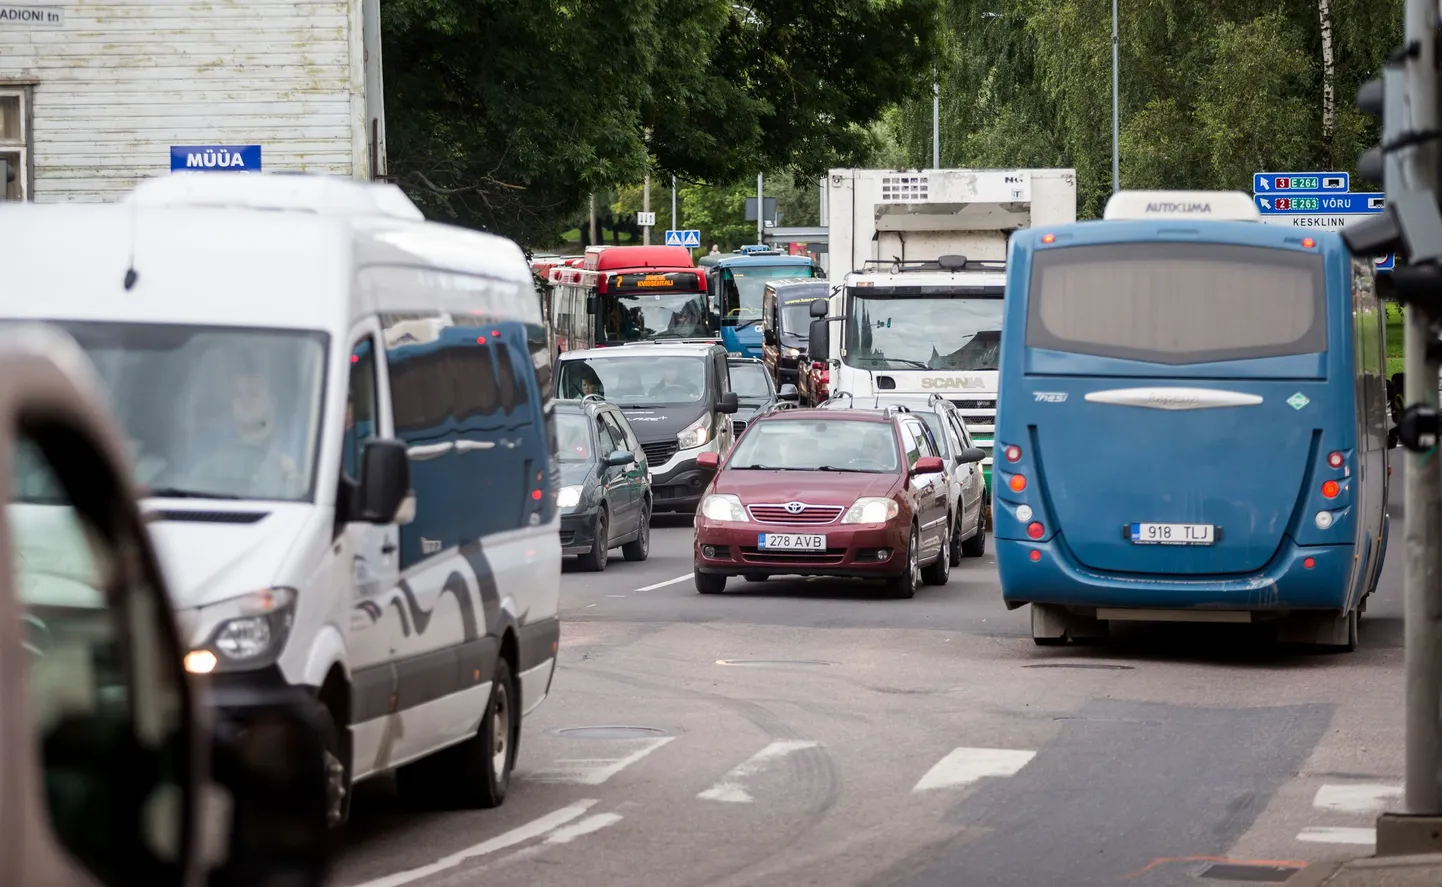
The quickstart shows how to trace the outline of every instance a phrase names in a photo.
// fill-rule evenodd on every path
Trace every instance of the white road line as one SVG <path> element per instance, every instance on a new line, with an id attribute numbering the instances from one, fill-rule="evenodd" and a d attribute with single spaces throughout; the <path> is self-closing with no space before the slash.
<path id="1" fill-rule="evenodd" d="M 576 823 L 559 828 L 549 835 L 544 844 L 557 844 L 568 843 L 578 838 L 598 831 L 623 819 L 621 815 L 613 813 L 604 813 L 590 816 Z"/>
<path id="2" fill-rule="evenodd" d="M 688 572 L 687 574 L 668 580 L 651 585 L 635 589 L 636 592 L 641 592 L 650 591 L 693 579 L 693 573 Z"/>
<path id="3" fill-rule="evenodd" d="M 624 769 L 677 738 L 672 736 L 653 739 L 635 740 L 613 740 L 619 743 L 627 743 L 627 748 L 642 742 L 638 750 L 619 758 L 562 759 L 555 761 L 555 766 L 541 770 L 527 778 L 543 782 L 588 785 L 600 785 Z"/>
<path id="4" fill-rule="evenodd" d="M 1035 755 L 1036 751 L 1024 750 L 958 747 L 937 763 L 917 782 L 912 791 L 916 792 L 933 789 L 968 785 L 986 777 L 1000 777 L 1011 776 L 1020 771 Z"/>
<path id="5" fill-rule="evenodd" d="M 398 887 L 431 876 L 460 865 L 464 861 L 493 853 L 541 836 L 581 816 L 599 801 L 592 799 L 586 799 L 562 808 L 493 838 L 445 857 L 429 865 L 385 876 L 353 887 Z"/>
<path id="6" fill-rule="evenodd" d="M 1308 827 L 1297 835 L 1297 840 L 1305 842 L 1358 845 L 1375 845 L 1375 828 L 1367 827 Z"/>
<path id="7" fill-rule="evenodd" d="M 698 794 L 698 798 L 702 799 L 736 803 L 746 803 L 754 800 L 740 784 L 741 780 L 761 769 L 767 762 L 799 750 L 817 747 L 819 742 L 807 740 L 776 740 L 769 744 L 746 761 L 732 769 L 719 781 L 711 787 Z"/>
<path id="8" fill-rule="evenodd" d="M 1404 790 L 1398 785 L 1376 784 L 1324 784 L 1317 791 L 1313 804 L 1315 808 L 1337 812 L 1361 814 L 1382 812 L 1385 808 L 1388 801 L 1402 796 Z"/>

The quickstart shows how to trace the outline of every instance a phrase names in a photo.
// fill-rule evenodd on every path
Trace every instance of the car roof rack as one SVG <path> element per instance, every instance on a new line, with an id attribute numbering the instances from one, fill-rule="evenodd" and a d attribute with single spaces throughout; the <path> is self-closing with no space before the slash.
<path id="1" fill-rule="evenodd" d="M 847 397 L 854 408 L 855 402 L 854 395 L 848 391 L 837 391 L 829 394 L 826 400 L 821 402 L 821 405 L 837 401 L 842 397 Z"/>
<path id="2" fill-rule="evenodd" d="M 886 406 L 883 410 L 883 415 L 889 418 L 898 413 L 905 413 L 910 414 L 913 412 L 908 406 L 897 404 Z"/>
<path id="3" fill-rule="evenodd" d="M 934 405 L 939 402 L 943 404 L 948 404 L 950 403 L 940 392 L 932 392 L 928 400 L 928 405 Z"/>

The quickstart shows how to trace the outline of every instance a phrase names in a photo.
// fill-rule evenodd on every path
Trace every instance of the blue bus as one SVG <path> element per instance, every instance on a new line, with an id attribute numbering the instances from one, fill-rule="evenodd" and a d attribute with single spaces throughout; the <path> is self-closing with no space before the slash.
<path id="1" fill-rule="evenodd" d="M 1001 348 L 993 491 L 995 545 L 1003 597 L 1010 610 L 1030 603 L 1033 638 L 1041 646 L 1104 637 L 1112 620 L 1272 623 L 1280 641 L 1346 651 L 1355 648 L 1358 617 L 1380 574 L 1387 540 L 1387 419 L 1384 319 L 1371 261 L 1354 259 L 1335 232 L 1261 223 L 1249 195 L 1233 192 L 1120 192 L 1109 201 L 1103 220 L 1016 231 L 1010 242 Z"/>
<path id="2" fill-rule="evenodd" d="M 765 283 L 770 279 L 825 276 L 810 257 L 786 255 L 773 250 L 769 254 L 735 254 L 719 257 L 704 257 L 701 263 L 705 268 L 708 281 L 708 298 L 712 310 L 718 314 L 722 340 L 728 352 L 734 355 L 762 359 L 762 306 Z"/>

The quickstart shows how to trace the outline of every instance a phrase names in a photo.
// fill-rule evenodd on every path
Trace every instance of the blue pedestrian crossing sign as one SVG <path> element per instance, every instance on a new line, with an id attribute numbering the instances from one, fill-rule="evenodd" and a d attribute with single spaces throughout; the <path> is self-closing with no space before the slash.
<path id="1" fill-rule="evenodd" d="M 669 230 L 665 232 L 665 245 L 670 246 L 680 246 L 690 248 L 699 248 L 701 244 L 699 228 L 688 230 Z"/>
<path id="2" fill-rule="evenodd" d="M 1380 271 L 1390 271 L 1394 269 L 1395 265 L 1395 254 L 1389 253 L 1387 255 L 1374 259 L 1375 270 Z"/>

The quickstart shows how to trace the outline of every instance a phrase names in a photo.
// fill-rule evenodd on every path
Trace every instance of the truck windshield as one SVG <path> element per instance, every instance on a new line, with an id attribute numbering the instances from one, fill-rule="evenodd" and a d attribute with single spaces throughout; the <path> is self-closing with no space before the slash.
<path id="1" fill-rule="evenodd" d="M 648 293 L 621 294 L 600 294 L 603 334 L 599 340 L 606 342 L 625 342 L 656 338 L 680 338 L 703 337 L 708 335 L 705 293 Z"/>
<path id="2" fill-rule="evenodd" d="M 868 295 L 865 288 L 850 288 L 845 360 L 848 365 L 862 369 L 936 369 L 970 371 L 997 370 L 1003 311 L 1003 287 L 973 288 L 964 296 L 926 296 Z"/>
<path id="3" fill-rule="evenodd" d="M 319 332 L 159 324 L 99 322 L 58 322 L 86 351 L 107 388 L 109 402 L 127 437 L 135 481 L 152 496 L 303 501 L 313 496 L 312 481 L 320 431 L 320 413 L 328 336 Z"/>
<path id="4" fill-rule="evenodd" d="M 725 312 L 723 321 L 725 325 L 745 324 L 761 319 L 765 286 L 768 280 L 810 277 L 810 267 L 793 265 L 766 266 L 751 265 L 725 268 L 723 272 L 723 297 Z"/>

